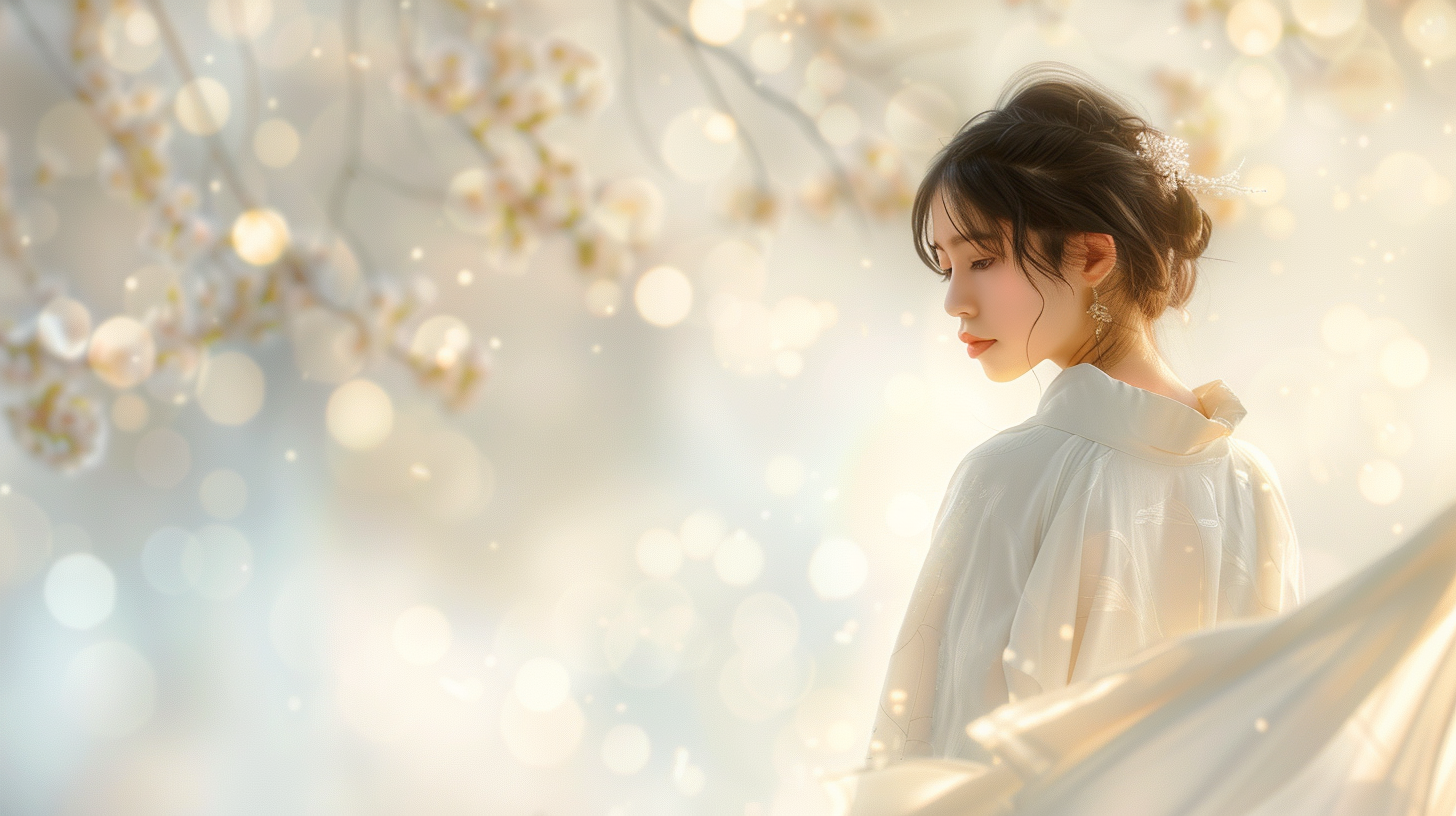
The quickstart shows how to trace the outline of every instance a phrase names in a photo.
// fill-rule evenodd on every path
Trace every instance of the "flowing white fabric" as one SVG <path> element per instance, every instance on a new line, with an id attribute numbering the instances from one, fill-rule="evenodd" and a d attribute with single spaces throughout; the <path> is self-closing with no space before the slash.
<path id="1" fill-rule="evenodd" d="M 1279 616 L 1230 623 L 1184 635 L 1062 688 L 1001 707 L 970 724 L 966 732 L 992 757 L 990 762 L 914 757 L 828 783 L 848 800 L 851 816 L 1445 816 L 1456 812 L 1456 761 L 1451 724 L 1456 708 L 1456 506 L 1454 502 L 1395 550 L 1315 598 Z"/>
<path id="2" fill-rule="evenodd" d="M 983 744 L 966 732 L 966 724 L 1005 704 L 1062 688 L 1170 638 L 1237 620 L 1271 616 L 1300 603 L 1304 581 L 1297 544 L 1277 476 L 1265 456 L 1253 444 L 1231 437 L 1246 409 L 1221 379 L 1194 388 L 1203 411 L 1118 380 L 1087 362 L 1063 370 L 1047 386 L 1034 417 L 995 435 L 970 452 L 957 467 L 934 521 L 930 547 L 891 658 L 870 743 L 868 762 L 875 767 L 915 756 L 993 761 Z"/>

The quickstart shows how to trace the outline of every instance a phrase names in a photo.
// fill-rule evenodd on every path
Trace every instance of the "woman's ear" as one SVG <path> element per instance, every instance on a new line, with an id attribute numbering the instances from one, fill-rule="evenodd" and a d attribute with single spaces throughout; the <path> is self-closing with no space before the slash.
<path id="1" fill-rule="evenodd" d="M 1117 255 L 1115 241 L 1111 235 L 1105 233 L 1083 232 L 1073 236 L 1078 245 L 1076 258 L 1078 259 L 1080 268 L 1076 270 L 1090 287 L 1099 285 L 1115 266 Z"/>

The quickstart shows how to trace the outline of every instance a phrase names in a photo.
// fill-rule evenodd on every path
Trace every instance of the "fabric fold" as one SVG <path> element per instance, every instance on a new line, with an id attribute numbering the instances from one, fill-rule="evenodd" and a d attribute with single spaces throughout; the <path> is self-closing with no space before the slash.
<path id="1" fill-rule="evenodd" d="M 848 813 L 882 816 L 1000 814 L 1078 816 L 1401 816 L 1456 812 L 1452 716 L 1456 709 L 1456 507 L 1454 502 L 1396 549 L 1319 596 L 1281 615 L 1186 634 L 1063 688 L 1003 706 L 968 725 L 967 733 L 987 750 L 991 761 L 915 760 L 842 778 L 835 783 L 842 791 L 860 791 Z"/>

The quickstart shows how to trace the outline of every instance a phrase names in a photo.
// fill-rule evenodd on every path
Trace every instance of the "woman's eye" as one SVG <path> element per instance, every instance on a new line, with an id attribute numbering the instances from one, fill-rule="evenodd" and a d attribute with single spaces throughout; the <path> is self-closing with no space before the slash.
<path id="1" fill-rule="evenodd" d="M 978 270 L 983 270 L 989 268 L 994 262 L 995 258 L 986 258 L 974 262 L 970 264 L 970 268 Z M 948 265 L 941 267 L 939 271 L 943 278 L 949 280 L 952 275 L 952 268 Z"/>

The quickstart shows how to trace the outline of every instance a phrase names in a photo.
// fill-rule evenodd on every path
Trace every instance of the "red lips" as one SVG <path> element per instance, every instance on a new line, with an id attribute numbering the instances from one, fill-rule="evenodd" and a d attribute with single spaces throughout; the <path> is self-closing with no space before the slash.
<path id="1" fill-rule="evenodd" d="M 959 333 L 959 338 L 964 342 L 968 344 L 979 342 L 984 342 L 988 338 L 980 338 L 965 332 Z"/>

